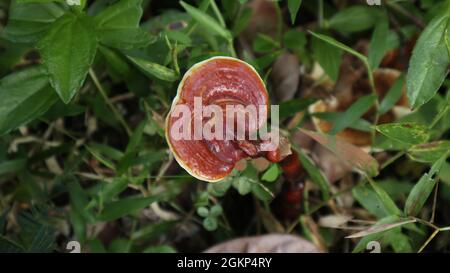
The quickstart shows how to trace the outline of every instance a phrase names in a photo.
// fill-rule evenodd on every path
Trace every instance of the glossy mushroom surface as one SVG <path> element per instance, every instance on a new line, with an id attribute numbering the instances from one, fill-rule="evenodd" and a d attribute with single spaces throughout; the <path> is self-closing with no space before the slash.
<path id="1" fill-rule="evenodd" d="M 177 139 L 171 130 L 180 116 L 173 115 L 174 109 L 179 105 L 185 105 L 194 113 L 194 98 L 201 98 L 202 105 L 216 105 L 225 111 L 226 105 L 239 105 L 246 106 L 250 105 L 266 107 L 267 112 L 269 108 L 269 99 L 264 83 L 252 66 L 238 59 L 227 57 L 214 57 L 196 64 L 187 71 L 180 83 L 170 111 L 166 120 L 166 138 L 170 148 L 179 164 L 189 173 L 196 178 L 204 181 L 213 182 L 220 180 L 230 173 L 238 160 L 251 156 L 255 156 L 259 153 L 257 144 L 253 142 L 230 140 L 210 140 L 194 138 L 194 114 L 191 118 L 190 126 L 191 139 Z M 258 120 L 257 125 L 253 130 L 258 129 L 264 124 L 265 120 Z M 202 118 L 202 126 L 212 118 L 219 118 L 213 116 L 209 118 Z M 251 129 L 246 127 L 246 133 L 253 133 Z M 222 119 L 225 123 L 226 119 L 224 115 Z"/>

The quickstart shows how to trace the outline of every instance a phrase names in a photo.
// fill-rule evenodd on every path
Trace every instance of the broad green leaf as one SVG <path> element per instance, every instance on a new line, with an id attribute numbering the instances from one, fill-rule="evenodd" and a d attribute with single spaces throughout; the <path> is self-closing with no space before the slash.
<path id="1" fill-rule="evenodd" d="M 261 178 L 261 180 L 269 182 L 273 182 L 277 180 L 278 177 L 280 172 L 279 168 L 277 164 L 272 164 L 264 173 Z"/>
<path id="2" fill-rule="evenodd" d="M 446 153 L 450 150 L 450 140 L 442 140 L 440 141 L 436 141 L 424 144 L 416 145 L 408 149 L 408 155 L 412 160 L 420 162 L 429 162 L 433 163 L 440 158 Z"/>
<path id="3" fill-rule="evenodd" d="M 105 29 L 118 28 L 127 28 L 138 27 L 143 12 L 142 7 L 142 0 L 121 0 L 111 5 L 104 9 L 94 17 L 94 21 L 97 28 Z"/>
<path id="4" fill-rule="evenodd" d="M 230 32 L 219 24 L 216 20 L 209 15 L 205 13 L 199 9 L 192 6 L 188 4 L 183 1 L 180 1 L 181 6 L 186 10 L 199 25 L 215 34 L 216 34 L 228 40 L 232 39 L 232 36 Z"/>
<path id="5" fill-rule="evenodd" d="M 423 125 L 415 123 L 391 123 L 387 124 L 382 124 L 375 127 L 377 131 L 378 131 L 387 137 L 403 143 L 412 144 L 419 144 L 423 143 L 427 141 L 429 137 L 429 133 L 427 127 Z"/>
<path id="6" fill-rule="evenodd" d="M 119 218 L 124 216 L 135 212 L 148 206 L 154 202 L 161 200 L 162 197 L 158 196 L 152 196 L 150 197 L 129 197 L 107 204 L 98 217 L 98 220 L 103 221 L 112 221 Z"/>
<path id="7" fill-rule="evenodd" d="M 379 111 L 380 115 L 384 114 L 390 110 L 398 101 L 401 98 L 403 90 L 405 77 L 402 75 L 398 77 L 387 93 L 383 99 L 380 104 Z"/>
<path id="8" fill-rule="evenodd" d="M 5 134 L 39 117 L 47 111 L 58 99 L 54 91 L 50 86 L 47 78 L 42 67 L 38 66 L 20 71 L 9 75 L 0 80 L 0 135 Z"/>
<path id="9" fill-rule="evenodd" d="M 333 136 L 311 131 L 303 129 L 300 129 L 300 131 L 312 138 L 328 149 L 336 155 L 345 162 L 349 163 L 353 168 L 366 174 L 369 176 L 375 176 L 378 174 L 378 170 L 379 166 L 377 160 L 361 149 L 351 144 L 344 141 L 340 140 Z"/>
<path id="10" fill-rule="evenodd" d="M 290 15 L 292 25 L 294 23 L 296 19 L 297 14 L 302 2 L 302 0 L 288 0 L 288 8 Z"/>
<path id="11" fill-rule="evenodd" d="M 335 82 L 337 81 L 342 55 L 342 51 L 340 48 L 333 45 L 319 38 L 315 37 L 312 41 L 312 46 L 314 58 L 320 65 L 331 79 Z"/>
<path id="12" fill-rule="evenodd" d="M 410 61 L 406 79 L 407 87 L 407 94 L 410 106 L 416 109 L 431 99 L 436 93 L 447 75 L 449 60 L 449 55 L 445 43 L 446 30 L 448 26 L 450 16 L 447 12 L 432 20 L 421 34 L 414 48 Z"/>
<path id="13" fill-rule="evenodd" d="M 328 24 L 329 27 L 344 33 L 357 32 L 369 29 L 369 28 L 373 27 L 380 17 L 380 11 L 372 7 L 366 6 L 351 6 L 335 14 L 329 19 Z"/>
<path id="14" fill-rule="evenodd" d="M 312 104 L 318 100 L 315 98 L 296 98 L 291 100 L 282 102 L 281 103 L 279 107 L 279 115 L 280 119 L 286 118 L 291 116 L 298 112 L 304 111 L 305 110 Z"/>
<path id="15" fill-rule="evenodd" d="M 47 70 L 51 84 L 61 98 L 65 103 L 69 103 L 83 83 L 90 67 L 94 59 L 97 47 L 97 39 L 90 20 L 86 15 L 75 15 L 71 13 L 66 13 L 53 23 L 51 28 L 44 38 L 40 41 L 38 47 L 42 56 L 43 62 Z"/>
<path id="16" fill-rule="evenodd" d="M 162 80 L 172 82 L 178 79 L 178 75 L 175 71 L 171 69 L 156 63 L 151 62 L 137 57 L 127 56 L 135 65 L 147 75 L 149 75 L 157 78 Z"/>
<path id="17" fill-rule="evenodd" d="M 332 135 L 334 135 L 353 124 L 365 113 L 371 108 L 377 98 L 377 96 L 373 94 L 361 97 L 348 108 L 345 112 L 334 124 L 332 128 L 329 133 Z"/>
<path id="18" fill-rule="evenodd" d="M 14 42 L 23 43 L 36 42 L 43 36 L 53 22 L 59 17 L 64 14 L 65 11 L 62 7 L 55 3 L 18 3 L 18 1 L 11 1 L 9 12 L 9 17 L 8 22 L 1 35 L 7 39 Z"/>
<path id="19" fill-rule="evenodd" d="M 156 41 L 155 37 L 151 36 L 150 33 L 143 29 L 139 29 L 139 22 L 142 16 L 143 11 L 142 8 L 142 0 L 129 0 L 127 1 L 119 1 L 100 12 L 99 14 L 94 17 L 94 23 L 95 21 L 97 35 L 101 43 L 113 47 L 123 49 L 139 48 L 147 46 L 150 43 Z"/>
<path id="20" fill-rule="evenodd" d="M 389 215 L 389 213 L 374 190 L 366 184 L 357 186 L 352 189 L 352 193 L 354 198 L 368 211 L 374 215 L 379 219 L 385 217 Z"/>
<path id="21" fill-rule="evenodd" d="M 103 29 L 98 31 L 97 35 L 101 43 L 111 47 L 122 49 L 142 48 L 155 41 L 157 39 L 144 30 L 139 28 L 125 28 L 123 29 Z"/>
<path id="22" fill-rule="evenodd" d="M 315 166 L 313 162 L 304 152 L 300 150 L 299 152 L 299 156 L 302 166 L 306 171 L 313 182 L 321 189 L 322 195 L 323 200 L 328 200 L 330 196 L 330 185 L 327 179 L 317 166 Z"/>
<path id="23" fill-rule="evenodd" d="M 431 170 L 423 175 L 411 191 L 405 203 L 405 214 L 415 216 L 421 211 L 424 205 L 436 184 L 438 179 L 435 176 L 440 170 L 444 164 L 446 159 L 448 156 L 448 150 L 447 153 L 444 155 L 432 165 Z"/>
<path id="24" fill-rule="evenodd" d="M 389 21 L 387 17 L 382 17 L 376 25 L 371 39 L 368 51 L 368 60 L 369 64 L 372 69 L 376 69 L 379 65 L 388 49 L 388 42 L 387 38 L 389 31 Z"/>
<path id="25" fill-rule="evenodd" d="M 401 211 L 394 202 L 389 195 L 384 189 L 371 179 L 369 179 L 369 182 L 371 186 L 372 187 L 379 198 L 385 209 L 391 214 L 400 216 L 402 214 Z"/>

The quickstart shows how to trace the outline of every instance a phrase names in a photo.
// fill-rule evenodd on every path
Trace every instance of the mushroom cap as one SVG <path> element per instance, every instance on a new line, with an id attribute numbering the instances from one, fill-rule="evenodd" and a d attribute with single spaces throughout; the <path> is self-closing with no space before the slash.
<path id="1" fill-rule="evenodd" d="M 176 105 L 187 105 L 193 114 L 194 107 L 194 97 L 201 97 L 203 106 L 215 104 L 224 109 L 226 105 L 237 104 L 245 106 L 252 105 L 258 107 L 262 105 L 268 110 L 269 97 L 264 83 L 254 68 L 250 65 L 236 58 L 217 56 L 198 63 L 191 67 L 184 75 L 179 85 L 169 113 L 166 119 L 166 137 L 169 147 L 178 163 L 191 175 L 200 180 L 211 182 L 219 181 L 232 172 L 236 162 L 248 155 L 232 140 L 197 140 L 193 139 L 194 129 L 192 118 L 189 124 L 191 132 L 191 139 L 176 139 L 172 134 L 172 127 L 179 117 L 172 115 Z M 258 119 L 257 130 L 266 122 Z M 208 121 L 202 120 L 202 125 Z"/>

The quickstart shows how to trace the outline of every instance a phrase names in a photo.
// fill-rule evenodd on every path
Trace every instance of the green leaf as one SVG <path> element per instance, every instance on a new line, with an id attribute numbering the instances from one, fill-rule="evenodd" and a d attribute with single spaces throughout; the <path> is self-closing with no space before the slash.
<path id="1" fill-rule="evenodd" d="M 380 104 L 379 111 L 380 115 L 382 115 L 389 111 L 398 101 L 401 98 L 403 90 L 405 77 L 401 74 L 396 80 L 387 93 L 383 99 Z"/>
<path id="2" fill-rule="evenodd" d="M 261 180 L 269 182 L 273 182 L 277 180 L 278 177 L 280 172 L 279 168 L 277 164 L 272 164 L 264 173 L 262 177 L 261 176 Z"/>
<path id="3" fill-rule="evenodd" d="M 217 205 L 212 206 L 210 211 L 210 215 L 213 217 L 217 217 L 223 213 L 223 210 L 220 204 L 215 204 Z"/>
<path id="4" fill-rule="evenodd" d="M 127 1 L 119 1 L 105 9 L 93 18 L 95 23 L 97 35 L 101 43 L 113 47 L 123 49 L 141 48 L 146 46 L 157 39 L 147 31 L 139 28 L 139 22 L 142 16 L 143 11 L 142 8 L 142 0 L 129 0 Z"/>
<path id="5" fill-rule="evenodd" d="M 377 125 L 375 129 L 387 137 L 400 142 L 410 144 L 420 144 L 425 142 L 429 139 L 429 135 L 428 128 L 424 125 L 419 124 L 415 123 L 406 122 L 404 123 L 393 123 Z"/>
<path id="6" fill-rule="evenodd" d="M 380 11 L 372 7 L 359 5 L 361 6 L 352 6 L 340 11 L 331 17 L 327 24 L 331 28 L 339 31 L 345 33 L 357 32 L 366 30 L 374 26 L 380 17 Z"/>
<path id="7" fill-rule="evenodd" d="M 405 214 L 415 216 L 421 211 L 424 205 L 436 184 L 437 180 L 434 176 L 438 173 L 444 164 L 446 159 L 448 156 L 448 150 L 445 155 L 444 155 L 432 165 L 431 170 L 423 175 L 411 191 L 405 203 Z"/>
<path id="8" fill-rule="evenodd" d="M 446 12 L 432 20 L 421 34 L 414 48 L 410 61 L 406 79 L 407 87 L 407 94 L 410 106 L 414 109 L 416 109 L 430 100 L 436 93 L 447 75 L 449 60 L 449 55 L 445 43 L 446 30 L 448 26 L 450 15 Z"/>
<path id="9" fill-rule="evenodd" d="M 377 96 L 373 94 L 370 95 L 362 96 L 348 108 L 345 112 L 334 124 L 332 128 L 328 134 L 334 135 L 353 124 L 365 113 L 369 110 L 374 103 L 377 98 Z"/>
<path id="10" fill-rule="evenodd" d="M 127 28 L 138 27 L 143 12 L 142 7 L 142 0 L 122 0 L 115 3 L 116 4 L 111 5 L 104 9 L 94 17 L 94 21 L 97 28 L 101 29 L 122 28 Z"/>
<path id="11" fill-rule="evenodd" d="M 332 81 L 336 82 L 338 77 L 342 54 L 342 50 L 340 48 L 333 45 L 319 38 L 315 37 L 312 41 L 312 45 L 314 57 L 330 78 Z"/>
<path id="12" fill-rule="evenodd" d="M 385 209 L 391 214 L 400 216 L 402 214 L 400 209 L 397 207 L 395 203 L 391 198 L 386 191 L 371 179 L 368 179 L 370 184 L 379 198 Z"/>
<path id="13" fill-rule="evenodd" d="M 181 6 L 189 13 L 196 22 L 204 28 L 215 34 L 216 34 L 228 40 L 232 39 L 232 36 L 230 32 L 219 24 L 215 19 L 210 16 L 199 9 L 196 8 L 188 4 L 183 1 L 180 1 Z"/>
<path id="14" fill-rule="evenodd" d="M 120 159 L 118 163 L 117 168 L 119 174 L 123 174 L 131 165 L 132 161 L 136 155 L 137 151 L 138 153 L 139 146 L 141 142 L 144 131 L 145 126 L 147 125 L 148 121 L 147 119 L 144 119 L 138 126 L 134 131 L 130 138 L 129 142 L 126 148 L 126 150 L 124 156 Z"/>
<path id="15" fill-rule="evenodd" d="M 198 207 L 197 210 L 197 214 L 202 217 L 206 217 L 210 214 L 208 208 L 207 208 L 203 206 L 202 207 Z"/>
<path id="16" fill-rule="evenodd" d="M 333 38 L 326 35 L 315 33 L 311 31 L 309 31 L 313 36 L 332 45 L 345 51 L 357 57 L 361 60 L 365 62 L 367 62 L 367 58 L 365 56 L 342 43 Z"/>
<path id="17" fill-rule="evenodd" d="M 167 234 L 174 227 L 177 222 L 178 221 L 166 221 L 162 222 L 145 226 L 132 233 L 131 238 L 131 240 L 152 240 L 166 233 Z"/>
<path id="18" fill-rule="evenodd" d="M 45 33 L 51 25 L 57 18 L 64 14 L 65 11 L 62 7 L 55 3 L 18 3 L 18 1 L 11 1 L 9 12 L 9 17 L 8 22 L 1 35 L 11 41 L 19 43 L 29 43 L 38 41 Z"/>
<path id="19" fill-rule="evenodd" d="M 0 162 L 0 175 L 3 175 L 9 173 L 16 173 L 26 167 L 26 160 L 24 159 L 17 159 L 13 160 L 9 160 Z"/>
<path id="20" fill-rule="evenodd" d="M 315 140 L 332 152 L 345 162 L 349 163 L 352 167 L 370 176 L 376 176 L 378 173 L 379 164 L 378 164 L 377 160 L 361 149 L 349 143 L 338 139 L 334 136 L 324 134 L 303 129 L 300 129 L 301 132 L 307 135 Z"/>
<path id="21" fill-rule="evenodd" d="M 152 36 L 146 31 L 142 29 L 138 28 L 128 28 L 124 29 L 103 29 L 97 32 L 97 35 L 101 43 L 115 48 L 124 49 L 141 48 L 146 46 L 155 41 L 156 41 L 156 37 Z"/>
<path id="22" fill-rule="evenodd" d="M 302 2 L 302 0 L 288 0 L 288 4 L 287 2 L 289 13 L 290 13 L 291 23 L 294 24 L 296 19 L 297 14 Z"/>
<path id="23" fill-rule="evenodd" d="M 291 116 L 298 112 L 304 111 L 305 110 L 312 104 L 318 100 L 315 98 L 296 98 L 294 99 L 282 102 L 281 103 L 279 107 L 279 115 L 280 119 L 286 118 Z"/>
<path id="24" fill-rule="evenodd" d="M 318 167 L 314 165 L 313 161 L 301 150 L 299 152 L 299 157 L 302 165 L 306 171 L 313 182 L 318 185 L 321 190 L 323 200 L 328 200 L 330 196 L 330 184 L 327 180 L 327 179 L 323 174 Z"/>
<path id="25" fill-rule="evenodd" d="M 366 184 L 363 185 L 357 186 L 352 189 L 352 193 L 354 198 L 368 211 L 374 215 L 378 218 L 388 217 L 389 213 L 374 190 Z"/>
<path id="26" fill-rule="evenodd" d="M 3 135 L 39 117 L 47 111 L 58 99 L 54 91 L 49 85 L 47 77 L 44 73 L 44 69 L 40 66 L 20 71 L 9 75 L 0 80 L 0 135 Z"/>
<path id="27" fill-rule="evenodd" d="M 98 220 L 103 221 L 112 221 L 128 214 L 133 213 L 138 210 L 142 209 L 148 206 L 154 202 L 161 200 L 161 196 L 153 196 L 149 197 L 130 197 L 119 200 L 111 203 L 105 206 L 101 213 L 98 217 Z"/>
<path id="28" fill-rule="evenodd" d="M 86 15 L 75 15 L 71 13 L 66 13 L 53 23 L 48 33 L 39 43 L 38 47 L 42 56 L 43 62 L 47 70 L 51 84 L 63 101 L 67 104 L 73 98 L 78 90 L 82 85 L 95 56 L 97 45 L 96 35 L 89 19 Z"/>
<path id="29" fill-rule="evenodd" d="M 178 79 L 178 77 L 177 73 L 173 70 L 159 64 L 155 63 L 139 58 L 135 57 L 127 56 L 135 65 L 147 75 L 155 77 L 162 80 L 172 82 Z"/>
<path id="30" fill-rule="evenodd" d="M 389 31 L 389 21 L 387 17 L 382 17 L 376 25 L 371 39 L 368 51 L 368 61 L 371 68 L 374 69 L 378 67 L 382 60 L 388 49 L 388 42 L 387 38 Z"/>
<path id="31" fill-rule="evenodd" d="M 440 141 L 436 141 L 424 144 L 415 145 L 408 150 L 408 155 L 412 160 L 420 162 L 428 163 L 432 163 L 440 158 L 446 153 L 450 150 L 450 140 L 442 140 Z"/>
<path id="32" fill-rule="evenodd" d="M 208 217 L 203 220 L 203 226 L 206 230 L 211 231 L 212 231 L 216 230 L 218 226 L 217 219 L 214 217 Z"/>
<path id="33" fill-rule="evenodd" d="M 277 49 L 280 47 L 279 43 L 269 36 L 264 34 L 258 34 L 254 40 L 253 43 L 253 49 L 255 52 L 262 53 L 266 53 Z"/>

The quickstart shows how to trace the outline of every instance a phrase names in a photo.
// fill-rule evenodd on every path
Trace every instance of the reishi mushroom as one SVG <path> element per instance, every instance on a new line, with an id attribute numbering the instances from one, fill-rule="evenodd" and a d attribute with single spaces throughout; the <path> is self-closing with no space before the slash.
<path id="1" fill-rule="evenodd" d="M 218 105 L 225 112 L 226 105 L 241 105 L 245 107 L 249 105 L 266 107 L 267 112 L 269 108 L 269 97 L 263 81 L 252 66 L 238 59 L 229 57 L 214 57 L 193 65 L 185 74 L 178 87 L 177 94 L 173 101 L 171 108 L 166 120 L 166 138 L 169 146 L 179 164 L 190 174 L 200 180 L 211 182 L 219 181 L 231 173 L 236 163 L 243 158 L 264 156 L 273 161 L 280 161 L 286 154 L 280 155 L 280 149 L 273 152 L 263 152 L 260 147 L 263 141 L 252 141 L 232 139 L 218 140 L 194 139 L 194 114 L 189 122 L 191 139 L 177 139 L 173 134 L 172 129 L 179 116 L 174 115 L 174 109 L 179 105 L 186 105 L 193 113 L 195 104 L 194 97 L 201 98 L 202 105 Z M 256 126 L 251 128 L 245 128 L 247 134 L 249 135 L 262 126 L 266 120 L 258 120 Z M 209 121 L 202 117 L 202 125 Z M 224 122 L 227 118 L 221 117 Z"/>

